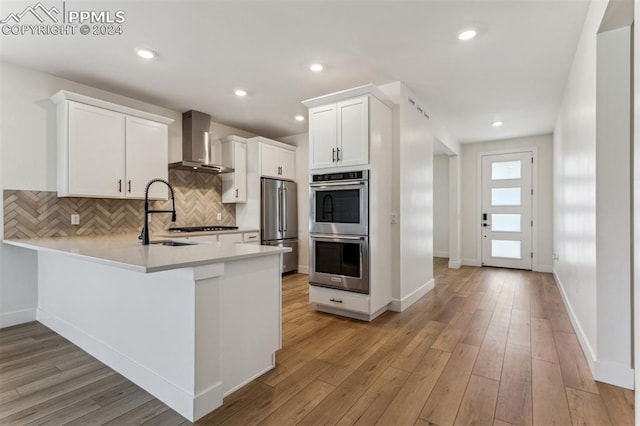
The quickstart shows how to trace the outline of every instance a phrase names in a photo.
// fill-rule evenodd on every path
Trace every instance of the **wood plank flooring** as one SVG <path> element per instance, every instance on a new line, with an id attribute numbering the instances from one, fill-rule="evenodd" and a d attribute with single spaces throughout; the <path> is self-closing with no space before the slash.
<path id="1" fill-rule="evenodd" d="M 633 425 L 633 392 L 593 381 L 552 276 L 547 274 L 501 269 L 464 267 L 458 270 L 447 269 L 445 259 L 435 259 L 436 288 L 403 313 L 387 312 L 370 324 L 316 312 L 308 302 L 307 275 L 295 274 L 283 279 L 283 349 L 277 353 L 277 367 L 229 396 L 222 407 L 200 420 L 197 424 L 252 425 L 374 425 Z M 146 425 L 185 425 L 190 423 L 160 401 L 42 325 L 31 323 L 0 330 L 0 424 Z"/>

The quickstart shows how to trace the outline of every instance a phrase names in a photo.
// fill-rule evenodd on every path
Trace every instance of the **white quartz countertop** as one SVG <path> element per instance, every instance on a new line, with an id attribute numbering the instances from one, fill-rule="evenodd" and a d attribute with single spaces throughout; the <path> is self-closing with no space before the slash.
<path id="1" fill-rule="evenodd" d="M 247 258 L 279 254 L 291 251 L 291 248 L 283 248 L 250 244 L 221 243 L 217 242 L 192 244 L 183 246 L 167 246 L 160 244 L 141 245 L 135 233 L 121 236 L 89 237 L 67 237 L 3 240 L 3 243 L 37 251 L 46 251 L 85 259 L 91 261 L 125 269 L 147 273 L 243 259 Z M 171 241 L 189 241 L 184 239 L 173 237 Z M 166 238 L 153 238 L 157 240 L 169 240 Z"/>

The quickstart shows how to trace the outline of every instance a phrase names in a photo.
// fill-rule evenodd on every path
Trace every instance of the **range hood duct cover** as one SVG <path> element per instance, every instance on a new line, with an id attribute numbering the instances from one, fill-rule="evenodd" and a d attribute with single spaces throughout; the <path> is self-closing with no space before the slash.
<path id="1" fill-rule="evenodd" d="M 173 169 L 180 169 L 210 173 L 217 174 L 234 172 L 233 168 L 227 167 L 212 163 L 211 143 L 210 136 L 211 117 L 207 114 L 192 110 L 183 113 L 183 126 L 182 161 L 172 163 L 168 166 Z"/>

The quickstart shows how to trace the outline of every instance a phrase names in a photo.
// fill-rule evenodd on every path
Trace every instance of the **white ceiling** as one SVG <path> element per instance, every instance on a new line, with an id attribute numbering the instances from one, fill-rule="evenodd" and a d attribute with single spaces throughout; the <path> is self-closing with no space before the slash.
<path id="1" fill-rule="evenodd" d="M 293 116 L 307 113 L 299 101 L 368 83 L 381 84 L 401 80 L 416 92 L 431 114 L 438 117 L 462 143 L 551 132 L 588 5 L 588 0 L 358 1 L 142 1 L 128 2 L 67 0 L 66 9 L 125 10 L 124 35 L 100 36 L 0 36 L 0 59 L 179 111 L 195 109 L 211 114 L 216 121 L 272 138 L 306 132 L 307 124 L 294 121 Z M 0 18 L 36 2 L 1 1 Z M 134 54 L 135 47 L 149 47 L 160 54 L 154 61 L 144 61 Z M 457 40 L 457 33 L 471 26 L 478 30 L 478 36 L 468 43 Z M 316 61 L 325 65 L 325 71 L 315 74 L 307 68 Z M 236 98 L 232 91 L 240 86 L 250 93 L 243 99 Z M 491 122 L 498 119 L 506 123 L 500 128 L 491 127 Z M 61 5 L 62 1 L 44 1 L 46 6 Z"/>

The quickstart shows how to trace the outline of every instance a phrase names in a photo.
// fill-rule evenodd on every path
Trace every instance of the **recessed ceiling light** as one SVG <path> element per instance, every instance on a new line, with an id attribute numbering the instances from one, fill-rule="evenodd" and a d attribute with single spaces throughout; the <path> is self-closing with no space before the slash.
<path id="1" fill-rule="evenodd" d="M 235 95 L 239 97 L 243 97 L 247 95 L 247 92 L 245 90 L 241 89 L 236 89 L 234 93 L 235 93 Z"/>
<path id="2" fill-rule="evenodd" d="M 503 125 L 503 122 L 501 121 L 494 121 L 493 123 L 492 121 L 492 126 L 495 127 L 499 127 Z"/>
<path id="3" fill-rule="evenodd" d="M 463 40 L 464 41 L 469 40 L 475 37 L 477 33 L 476 32 L 475 30 L 465 30 L 458 35 L 459 40 Z"/>
<path id="4" fill-rule="evenodd" d="M 138 48 L 137 50 L 136 48 L 136 52 L 141 58 L 148 59 L 152 59 L 156 57 L 157 55 L 155 52 L 149 49 L 143 48 Z"/>
<path id="5" fill-rule="evenodd" d="M 314 64 L 313 63 L 310 67 L 310 70 L 314 72 L 319 72 L 323 70 L 323 65 L 318 63 Z"/>
<path id="6" fill-rule="evenodd" d="M 295 120 L 301 122 L 305 120 L 305 117 L 301 115 L 296 115 L 295 118 Z"/>

